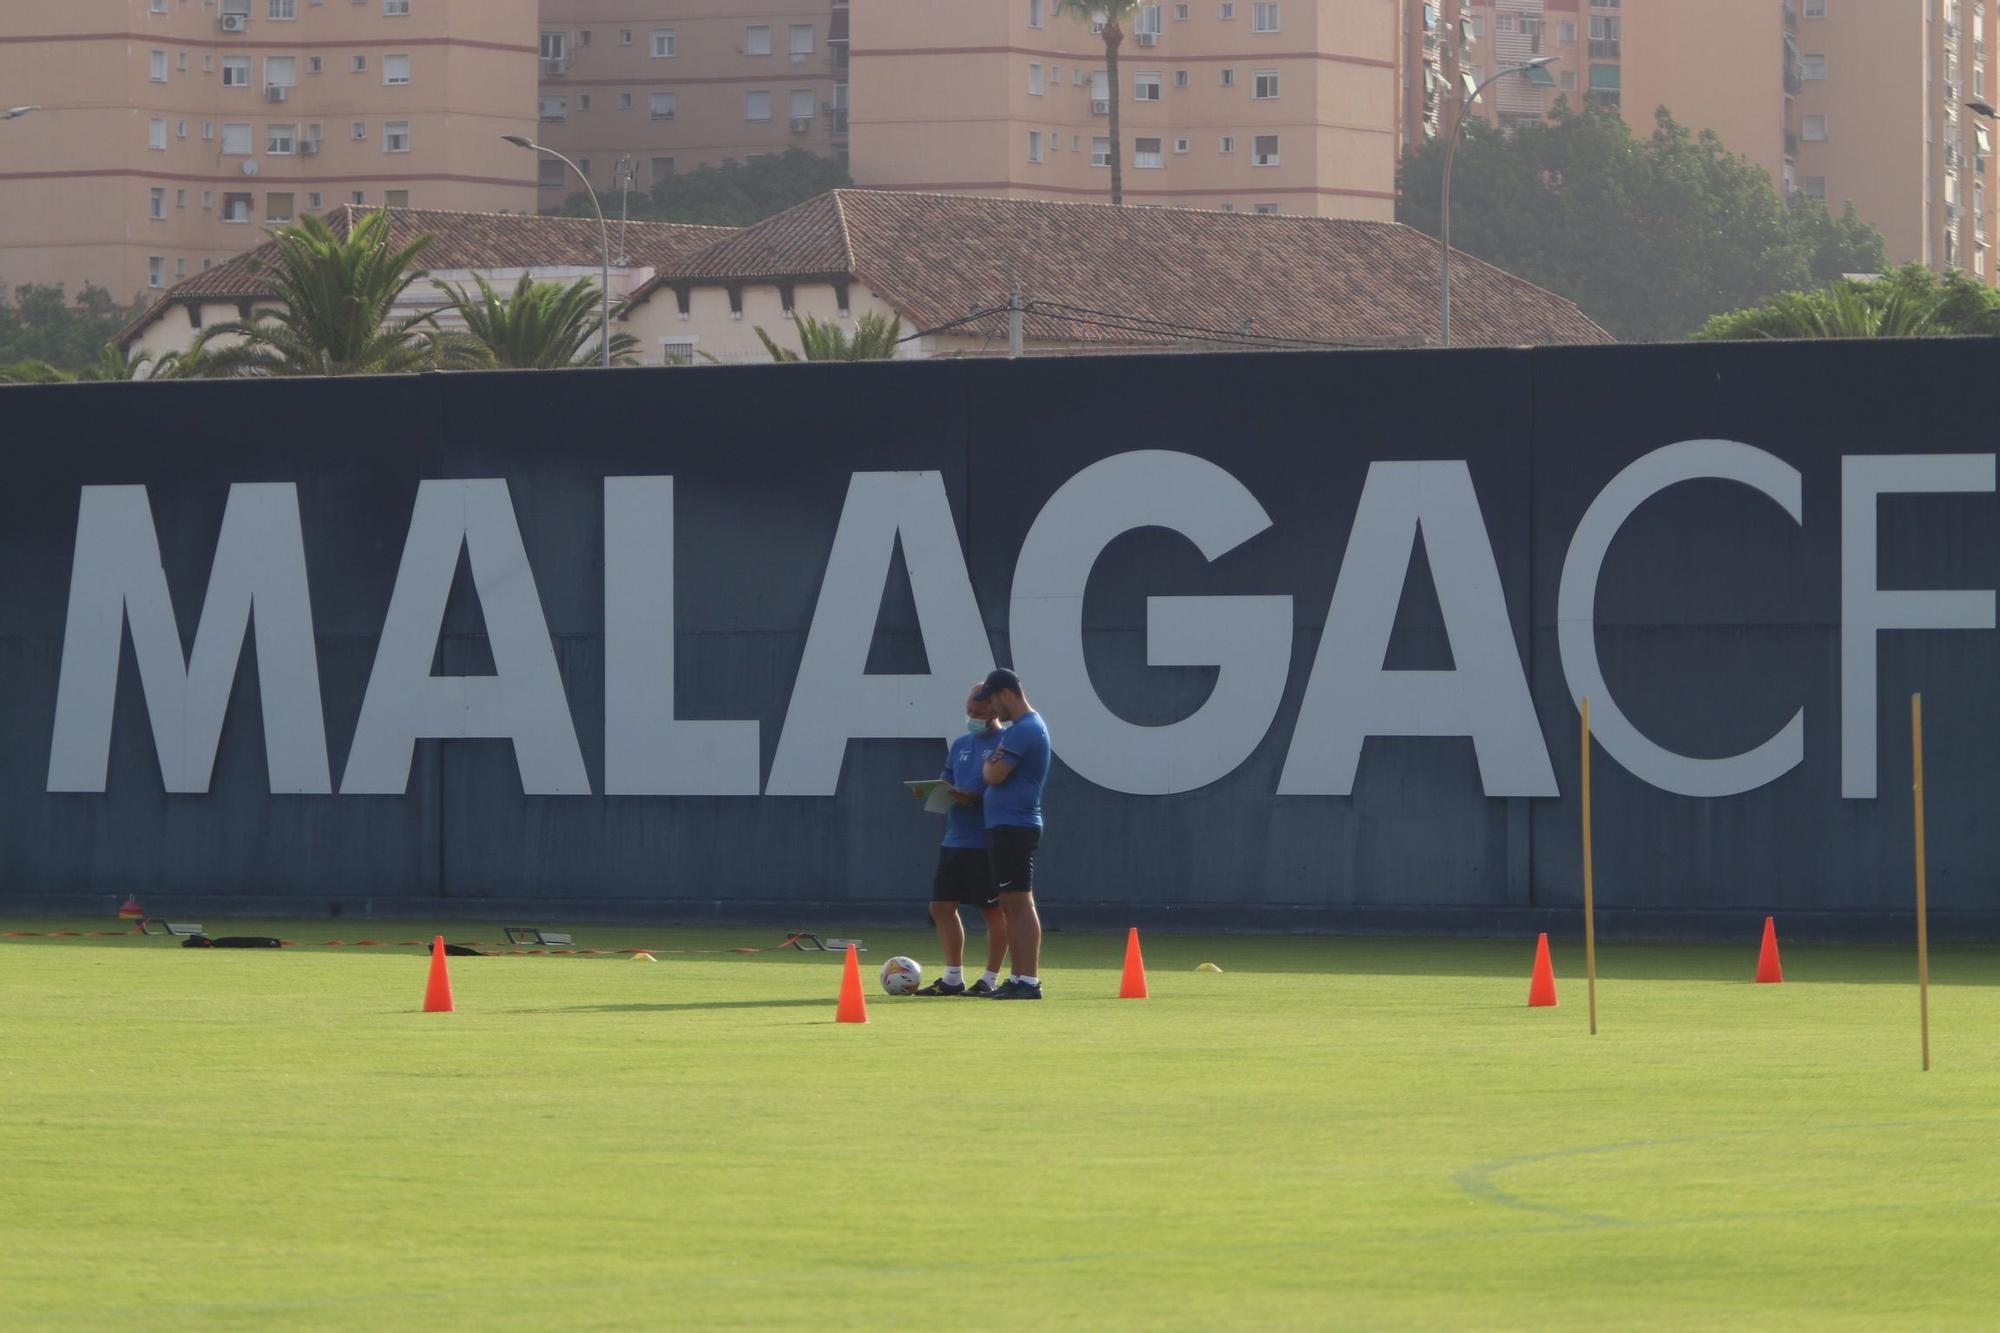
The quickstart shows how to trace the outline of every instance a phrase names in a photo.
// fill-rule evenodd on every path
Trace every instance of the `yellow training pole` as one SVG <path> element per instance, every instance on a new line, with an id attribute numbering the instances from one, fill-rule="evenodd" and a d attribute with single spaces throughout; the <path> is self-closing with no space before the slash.
<path id="1" fill-rule="evenodd" d="M 1593 1036 L 1597 1031 L 1595 988 L 1596 983 L 1591 805 L 1591 747 L 1590 702 L 1586 695 L 1581 701 L 1582 736 L 1581 741 L 1582 865 L 1586 946 L 1587 986 L 1590 1031 Z"/>
<path id="2" fill-rule="evenodd" d="M 1917 952 L 1922 1060 L 1922 1070 L 1929 1070 L 1927 903 L 1921 693 L 1911 697 Z"/>

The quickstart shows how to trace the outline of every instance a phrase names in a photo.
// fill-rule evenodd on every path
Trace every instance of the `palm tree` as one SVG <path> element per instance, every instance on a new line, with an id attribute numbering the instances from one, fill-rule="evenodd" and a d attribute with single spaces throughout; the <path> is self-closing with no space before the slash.
<path id="1" fill-rule="evenodd" d="M 1101 33 L 1106 51 L 1108 103 L 1109 159 L 1112 203 L 1123 204 L 1123 195 L 1120 80 L 1119 75 L 1119 51 L 1124 39 L 1124 23 L 1140 10 L 1143 0 L 1055 0 L 1054 13 L 1060 17 L 1068 17 L 1095 24 L 1102 23 Z"/>
<path id="2" fill-rule="evenodd" d="M 540 369 L 598 365 L 602 357 L 597 339 L 602 298 L 592 280 L 582 277 L 566 287 L 557 282 L 535 282 L 524 272 L 510 297 L 502 297 L 482 275 L 474 273 L 477 297 L 451 284 L 439 284 L 466 325 L 468 335 L 484 346 L 495 366 Z M 611 337 L 612 361 L 624 365 L 637 365 L 639 340 L 626 332 Z"/>
<path id="3" fill-rule="evenodd" d="M 123 381 L 150 378 L 157 369 L 153 355 L 143 350 L 128 356 L 114 343 L 107 343 L 100 350 L 97 360 L 75 372 L 74 377 L 77 381 L 94 382 Z"/>
<path id="4" fill-rule="evenodd" d="M 76 378 L 74 374 L 57 368 L 42 360 L 32 358 L 15 362 L 0 364 L 0 384 L 38 384 L 70 382 Z"/>
<path id="5" fill-rule="evenodd" d="M 901 318 L 876 311 L 861 317 L 851 338 L 834 320 L 821 321 L 808 314 L 797 315 L 796 320 L 801 352 L 780 347 L 762 327 L 754 330 L 775 362 L 888 360 L 894 357 L 902 336 Z"/>
<path id="6" fill-rule="evenodd" d="M 1715 316 L 1694 335 L 1700 340 L 1885 338 L 1989 335 L 2000 333 L 2000 294 L 1958 272 L 1937 276 L 1917 263 L 1870 280 L 1841 279 L 1821 289 L 1780 293 L 1769 297 L 1763 305 Z"/>
<path id="7" fill-rule="evenodd" d="M 400 248 L 390 247 L 387 212 L 378 210 L 355 223 L 343 239 L 322 219 L 308 214 L 296 224 L 268 234 L 277 246 L 276 265 L 255 264 L 255 270 L 271 284 L 280 308 L 259 309 L 253 318 L 206 327 L 189 350 L 206 375 L 215 376 L 255 375 L 262 376 L 381 374 L 483 365 L 485 355 L 463 336 L 439 333 L 428 311 L 391 319 L 394 304 L 424 273 L 414 263 L 435 238 L 423 236 Z"/>

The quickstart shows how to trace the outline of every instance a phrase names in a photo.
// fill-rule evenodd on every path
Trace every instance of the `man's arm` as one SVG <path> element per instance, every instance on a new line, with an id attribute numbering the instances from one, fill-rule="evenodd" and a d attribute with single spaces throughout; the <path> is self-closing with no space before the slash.
<path id="1" fill-rule="evenodd" d="M 994 753 L 985 760 L 982 766 L 982 778 L 988 787 L 997 786 L 1005 782 L 1016 767 L 1016 760 L 1007 756 L 1004 750 L 996 749 Z"/>

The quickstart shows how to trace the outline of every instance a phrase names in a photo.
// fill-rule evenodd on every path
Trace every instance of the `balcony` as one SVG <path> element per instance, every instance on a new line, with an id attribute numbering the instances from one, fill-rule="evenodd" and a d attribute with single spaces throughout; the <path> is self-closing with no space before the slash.
<path id="1" fill-rule="evenodd" d="M 1800 140 L 1798 134 L 1788 128 L 1784 133 L 1785 156 L 1796 157 Z"/>
<path id="2" fill-rule="evenodd" d="M 1588 43 L 1590 56 L 1595 59 L 1621 59 L 1622 38 L 1591 38 Z"/>
<path id="3" fill-rule="evenodd" d="M 561 78 L 566 76 L 573 66 L 574 60 L 573 56 L 566 55 L 558 57 L 545 57 L 540 60 L 540 70 L 542 78 Z"/>

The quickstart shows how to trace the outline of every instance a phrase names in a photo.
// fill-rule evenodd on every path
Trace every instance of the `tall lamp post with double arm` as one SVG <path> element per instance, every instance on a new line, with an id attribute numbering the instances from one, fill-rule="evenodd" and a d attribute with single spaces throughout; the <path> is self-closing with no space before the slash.
<path id="1" fill-rule="evenodd" d="M 1464 122 L 1485 89 L 1501 78 L 1542 68 L 1554 62 L 1556 57 L 1539 58 L 1500 69 L 1478 84 L 1463 103 L 1452 126 L 1443 170 L 1440 227 L 1440 347 L 1450 347 L 1450 249 L 1449 240 L 1451 216 L 1450 206 L 1452 166 Z"/>
<path id="2" fill-rule="evenodd" d="M 602 295 L 601 366 L 607 369 L 611 367 L 609 281 L 610 251 L 607 225 L 597 197 L 587 177 L 575 163 L 558 151 L 539 144 L 523 136 L 509 134 L 501 136 L 505 142 L 523 148 L 546 154 L 564 163 L 582 181 L 589 196 L 599 223 L 602 246 Z"/>

